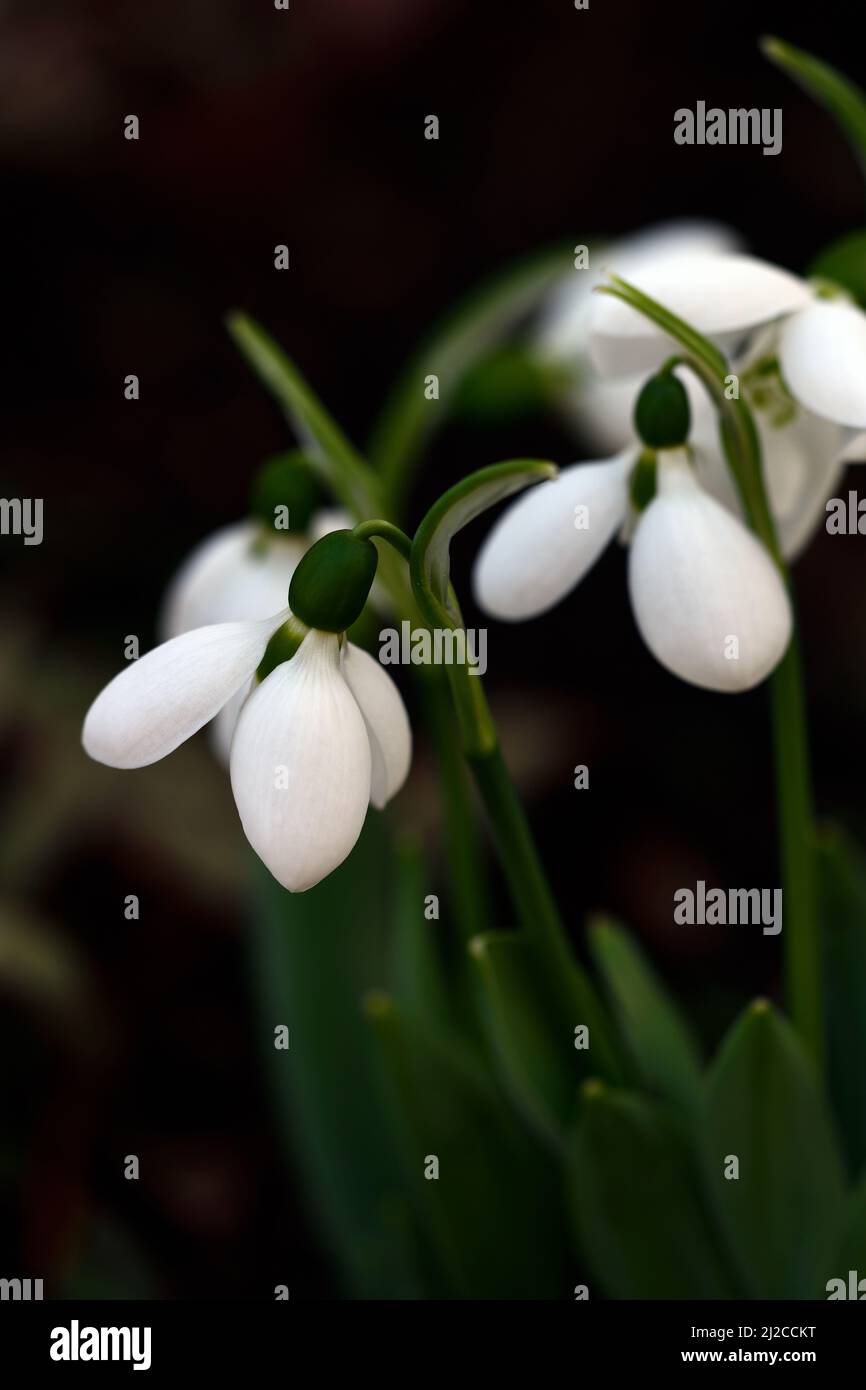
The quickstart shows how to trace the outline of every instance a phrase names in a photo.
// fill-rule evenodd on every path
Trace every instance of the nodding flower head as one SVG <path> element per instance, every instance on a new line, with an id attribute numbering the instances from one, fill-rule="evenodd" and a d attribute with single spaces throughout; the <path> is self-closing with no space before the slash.
<path id="1" fill-rule="evenodd" d="M 349 643 L 337 629 L 320 582 L 316 592 L 325 630 L 305 626 L 286 608 L 268 619 L 211 625 L 176 636 L 139 659 L 112 680 L 93 703 L 84 721 L 83 746 L 91 757 L 115 768 L 140 768 L 167 755 L 233 702 L 237 708 L 230 753 L 231 783 L 244 831 L 253 847 L 279 882 L 290 891 L 303 891 L 318 882 L 340 864 L 358 839 L 369 803 L 382 808 L 406 780 L 411 757 L 411 730 L 401 697 L 389 675 L 371 656 Z M 368 591 L 373 574 L 353 575 L 342 588 L 333 566 L 334 594 L 344 613 Z M 311 596 L 301 585 L 302 604 Z"/>
<path id="2" fill-rule="evenodd" d="M 510 620 L 529 618 L 548 610 L 578 584 L 619 529 L 630 520 L 629 591 L 636 622 L 646 644 L 663 665 L 689 683 L 720 691 L 741 691 L 760 683 L 781 659 L 791 635 L 792 617 L 787 592 L 778 569 L 763 544 L 736 518 L 701 487 L 685 447 L 647 455 L 633 448 L 609 460 L 571 466 L 551 482 L 543 483 L 513 504 L 491 531 L 479 557 L 474 577 L 477 602 L 494 616 Z"/>

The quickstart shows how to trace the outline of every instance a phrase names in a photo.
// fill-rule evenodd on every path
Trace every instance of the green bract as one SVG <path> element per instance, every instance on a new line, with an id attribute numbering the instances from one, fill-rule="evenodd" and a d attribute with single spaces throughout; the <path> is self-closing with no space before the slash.
<path id="1" fill-rule="evenodd" d="M 355 622 L 362 612 L 376 574 L 378 555 L 373 543 L 346 530 L 339 530 L 325 536 L 305 554 L 294 573 L 289 590 L 289 604 L 294 614 L 309 627 L 332 632 L 343 632 Z"/>

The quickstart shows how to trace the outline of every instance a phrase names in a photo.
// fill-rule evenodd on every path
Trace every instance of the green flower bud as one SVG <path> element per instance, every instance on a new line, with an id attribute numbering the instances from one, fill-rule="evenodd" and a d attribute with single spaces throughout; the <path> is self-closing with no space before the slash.
<path id="1" fill-rule="evenodd" d="M 325 504 L 327 500 L 308 460 L 300 451 L 289 451 L 269 458 L 261 466 L 252 485 L 250 507 L 251 513 L 280 534 L 301 533 L 307 529 L 313 513 Z"/>
<path id="2" fill-rule="evenodd" d="M 343 632 L 355 622 L 363 609 L 376 574 L 378 555 L 373 542 L 357 536 L 350 530 L 339 530 L 326 535 L 308 550 L 294 571 L 289 590 L 289 605 L 296 616 L 309 627 L 328 632 Z"/>
<path id="3" fill-rule="evenodd" d="M 671 372 L 663 372 L 650 378 L 642 388 L 635 407 L 634 420 L 636 430 L 643 443 L 652 449 L 670 449 L 680 447 L 687 442 L 690 428 L 690 411 L 687 393 L 681 381 Z"/>

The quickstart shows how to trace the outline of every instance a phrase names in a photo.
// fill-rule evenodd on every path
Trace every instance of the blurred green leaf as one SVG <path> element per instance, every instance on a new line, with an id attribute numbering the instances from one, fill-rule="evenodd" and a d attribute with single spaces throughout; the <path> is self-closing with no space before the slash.
<path id="1" fill-rule="evenodd" d="M 767 37 L 760 42 L 763 53 L 794 80 L 819 104 L 828 110 L 850 143 L 861 166 L 866 173 L 866 97 L 859 87 L 829 64 L 775 37 Z"/>
<path id="2" fill-rule="evenodd" d="M 393 862 L 383 818 L 371 812 L 353 853 L 333 874 L 308 892 L 290 896 L 256 860 L 258 910 L 252 924 L 252 955 L 263 1050 L 283 1136 L 299 1168 L 325 1242 L 338 1261 L 349 1291 L 360 1297 L 403 1298 L 420 1294 L 419 1276 L 412 1266 L 411 1239 L 398 1159 L 390 1139 L 386 1102 L 373 1045 L 362 1016 L 361 996 L 385 976 L 387 925 L 390 907 L 385 890 L 393 875 Z M 280 1023 L 289 1027 L 289 1050 L 274 1048 L 274 1027 Z"/>
<path id="3" fill-rule="evenodd" d="M 425 898 L 429 892 L 431 879 L 417 838 L 402 834 L 395 842 L 395 899 L 389 975 L 396 1000 L 407 1015 L 414 1017 L 435 1028 L 446 1028 L 454 1026 L 454 1012 L 449 1002 L 448 986 L 444 974 L 441 944 L 435 939 L 441 928 L 437 920 L 427 920 L 424 914 Z"/>
<path id="4" fill-rule="evenodd" d="M 544 988 L 533 945 L 517 932 L 486 933 L 473 939 L 468 950 L 478 969 L 485 1030 L 504 1086 L 519 1112 L 545 1141 L 559 1147 L 565 1126 L 575 1115 L 578 1081 L 587 1068 L 578 1065 L 587 1054 L 575 1050 L 571 1023 L 564 1019 Z"/>
<path id="5" fill-rule="evenodd" d="M 841 1218 L 839 1236 L 835 1243 L 832 1255 L 827 1261 L 825 1266 L 816 1270 L 815 1297 L 827 1297 L 827 1284 L 830 1279 L 842 1278 L 847 1286 L 849 1270 L 855 1270 L 859 1279 L 866 1279 L 866 1173 L 848 1197 Z"/>
<path id="6" fill-rule="evenodd" d="M 862 305 L 866 305 L 866 230 L 859 230 L 834 242 L 820 253 L 809 268 L 810 277 L 828 280 L 842 286 Z"/>
<path id="7" fill-rule="evenodd" d="M 316 396 L 297 368 L 277 342 L 254 320 L 244 313 L 233 312 L 226 319 L 228 330 L 240 352 L 264 385 L 272 393 L 288 415 L 301 446 L 318 468 L 326 484 L 352 515 L 362 519 L 384 514 L 378 479 Z"/>
<path id="8" fill-rule="evenodd" d="M 386 401 L 372 435 L 369 452 L 384 481 L 391 504 L 398 514 L 402 509 L 414 467 L 428 439 L 451 409 L 458 387 L 472 367 L 481 361 L 518 323 L 520 319 L 539 306 L 546 292 L 561 278 L 573 271 L 572 249 L 560 246 L 509 269 L 475 291 L 431 333 L 394 387 Z M 431 401 L 424 396 L 425 377 L 432 374 L 439 378 L 439 399 Z"/>
<path id="9" fill-rule="evenodd" d="M 608 1089 L 598 1082 L 589 1082 L 584 1087 L 574 1140 L 569 1189 L 570 1204 L 580 1247 L 607 1295 L 621 1299 L 703 1299 L 736 1297 L 738 1292 L 704 1206 L 699 1169 L 687 1133 L 673 1113 L 644 1097 Z"/>
<path id="10" fill-rule="evenodd" d="M 755 1298 L 800 1298 L 812 1296 L 816 1268 L 822 1268 L 840 1217 L 843 1197 L 842 1166 L 825 1105 L 811 1063 L 790 1025 L 766 1001 L 758 1000 L 747 1009 L 725 1038 L 707 1080 L 707 1125 L 705 1151 L 708 1187 L 743 1276 Z M 737 1156 L 739 1178 L 724 1177 L 729 1156 Z"/>
<path id="11" fill-rule="evenodd" d="M 828 1084 L 851 1168 L 856 1174 L 866 1161 L 866 1096 L 863 1079 L 866 1074 L 866 884 L 866 863 L 861 852 L 840 828 L 828 828 L 818 836 L 817 853 L 824 959 Z"/>
<path id="12" fill-rule="evenodd" d="M 597 920 L 589 926 L 589 944 L 594 961 L 603 978 L 621 1031 L 640 1076 L 647 1086 L 692 1113 L 699 1107 L 701 1092 L 701 1061 L 698 1047 L 690 1028 L 635 941 L 622 927 L 609 920 Z"/>
<path id="13" fill-rule="evenodd" d="M 391 1098 L 391 1112 L 403 1154 L 406 1188 L 411 1192 L 439 1272 L 438 1296 L 465 1299 L 540 1299 L 561 1297 L 566 1284 L 559 1195 L 555 1171 L 525 1134 L 473 1053 L 405 1017 L 390 997 L 377 993 L 368 996 L 366 1011 L 372 1034 L 377 1040 Z M 425 1178 L 425 1166 L 438 1159 L 438 1178 Z"/>

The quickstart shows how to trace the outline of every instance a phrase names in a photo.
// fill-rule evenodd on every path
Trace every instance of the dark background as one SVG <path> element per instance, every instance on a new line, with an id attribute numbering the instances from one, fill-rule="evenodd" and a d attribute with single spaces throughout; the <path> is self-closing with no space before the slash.
<path id="1" fill-rule="evenodd" d="M 227 785 L 202 740 L 133 779 L 88 764 L 77 743 L 81 717 L 133 632 L 150 646 L 157 601 L 173 569 L 198 538 L 243 514 L 251 469 L 287 440 L 279 415 L 234 351 L 221 324 L 229 307 L 248 309 L 275 334 L 352 437 L 362 445 L 386 389 L 434 318 L 480 279 L 540 246 L 628 232 L 662 219 L 702 215 L 734 224 L 755 252 L 800 271 L 824 244 L 860 224 L 864 190 L 854 161 L 828 118 L 758 54 L 757 36 L 773 31 L 866 80 L 852 12 L 816 7 L 595 0 L 581 13 L 567 0 L 309 0 L 277 13 L 269 0 L 49 0 L 12 3 L 0 10 L 0 114 L 4 247 L 3 495 L 45 498 L 43 546 L 2 538 L 0 749 L 4 1131 L 3 1272 L 96 1270 L 94 1286 L 178 1297 L 251 1296 L 292 1267 L 293 1296 L 333 1296 L 336 1287 L 279 1151 L 260 1073 L 244 971 L 243 893 L 247 864 Z M 628 607 L 622 555 L 615 546 L 580 589 L 549 618 L 519 629 L 490 626 L 490 688 L 509 759 L 528 793 L 547 864 L 572 926 L 601 906 L 629 921 L 714 1041 L 738 1000 L 777 987 L 778 943 L 671 931 L 671 891 L 693 881 L 773 883 L 774 824 L 765 691 L 734 699 L 698 692 L 668 677 L 639 643 Z M 819 806 L 863 837 L 865 586 L 859 539 L 821 535 L 797 565 Z M 506 427 L 450 426 L 424 461 L 410 515 L 471 468 L 524 453 L 568 462 L 582 453 L 552 414 Z M 784 150 L 682 148 L 672 142 L 673 110 L 703 98 L 709 105 L 783 107 Z M 423 746 L 400 812 L 435 836 L 436 801 Z M 456 575 L 462 593 L 481 528 L 457 546 Z M 124 922 L 118 903 L 135 890 L 146 906 L 139 923 Z M 123 1181 L 123 1154 L 142 1156 L 143 1179 Z M 590 765 L 590 792 L 572 791 L 572 767 Z M 273 270 L 273 246 L 290 245 L 291 271 Z M 123 377 L 140 375 L 141 401 L 123 400 Z M 123 140 L 123 116 L 140 116 L 141 140 Z M 440 116 L 439 143 L 423 140 L 426 114 Z"/>

